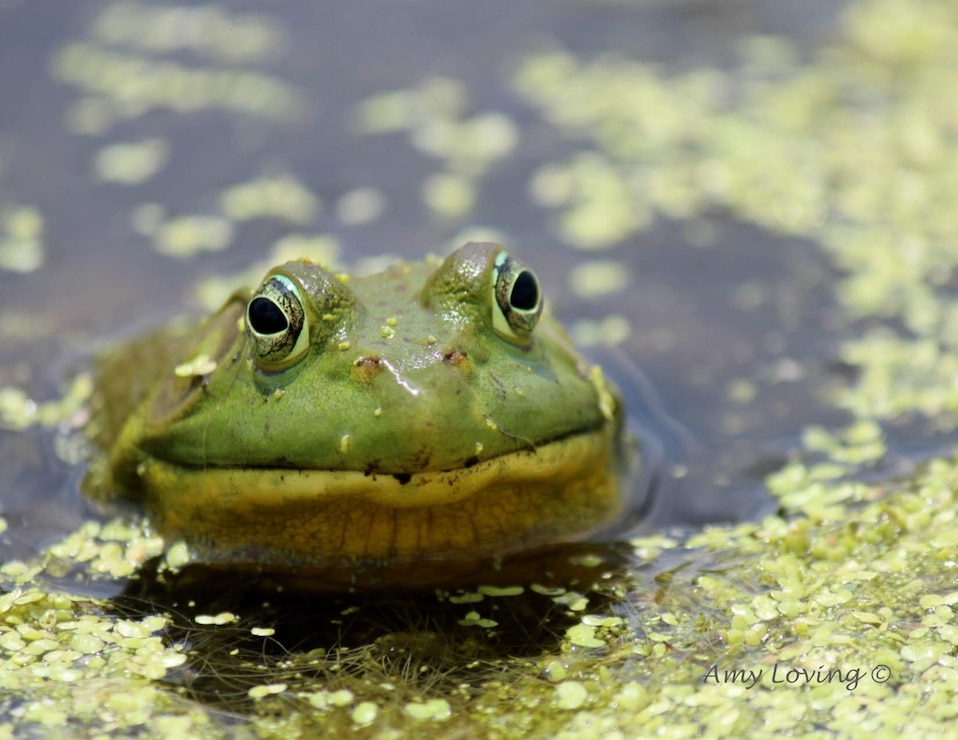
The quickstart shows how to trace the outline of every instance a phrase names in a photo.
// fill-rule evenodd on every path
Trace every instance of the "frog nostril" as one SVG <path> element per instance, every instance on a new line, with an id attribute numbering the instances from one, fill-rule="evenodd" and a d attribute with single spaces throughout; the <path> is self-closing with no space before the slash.
<path id="1" fill-rule="evenodd" d="M 464 364 L 468 359 L 466 350 L 457 349 L 444 353 L 443 357 L 444 361 L 452 365 L 457 366 Z"/>
<path id="2" fill-rule="evenodd" d="M 380 357 L 374 355 L 372 356 L 363 356 L 359 357 L 353 362 L 352 373 L 352 377 L 355 382 L 367 382 L 378 375 L 383 369 L 383 364 Z"/>

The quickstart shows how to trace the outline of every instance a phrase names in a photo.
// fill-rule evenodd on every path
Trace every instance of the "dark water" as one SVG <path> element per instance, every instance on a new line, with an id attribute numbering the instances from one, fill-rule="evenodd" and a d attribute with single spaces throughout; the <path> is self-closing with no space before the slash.
<path id="1" fill-rule="evenodd" d="M 755 2 L 468 2 L 230 3 L 223 8 L 269 16 L 287 39 L 279 52 L 255 67 L 301 89 L 305 105 L 296 122 L 279 123 L 216 109 L 188 114 L 156 109 L 91 137 L 69 133 L 63 118 L 81 94 L 50 76 L 51 62 L 64 44 L 84 40 L 103 2 L 0 2 L 0 206 L 33 205 L 43 214 L 45 257 L 42 269 L 24 275 L 0 270 L 0 386 L 17 386 L 41 401 L 58 397 L 75 371 L 88 367 L 95 350 L 180 314 L 200 311 L 192 289 L 200 279 L 245 268 L 287 231 L 316 231 L 339 237 L 346 262 L 386 252 L 417 259 L 428 251 L 440 251 L 462 227 L 472 222 L 504 231 L 511 247 L 536 269 L 559 316 L 568 322 L 620 313 L 631 321 L 631 335 L 617 347 L 589 350 L 625 392 L 631 425 L 644 444 L 648 463 L 641 486 L 653 488 L 654 499 L 636 526 L 642 532 L 694 529 L 704 523 L 752 519 L 773 508 L 762 478 L 796 453 L 801 426 L 813 422 L 835 427 L 845 419 L 826 402 L 829 389 L 849 380 L 848 369 L 834 362 L 834 347 L 845 331 L 831 295 L 835 276 L 815 244 L 737 222 L 724 212 L 707 214 L 713 245 L 706 249 L 693 245 L 687 225 L 659 218 L 649 230 L 602 253 L 585 253 L 560 244 L 549 227 L 549 216 L 526 196 L 529 178 L 536 167 L 584 148 L 584 143 L 559 137 L 510 87 L 511 70 L 526 53 L 558 44 L 585 58 L 611 52 L 675 69 L 734 65 L 740 40 L 757 33 L 783 33 L 809 51 L 831 38 L 834 3 Z M 169 681 L 208 701 L 235 709 L 263 673 L 222 677 L 242 660 L 261 659 L 274 666 L 323 645 L 366 646 L 350 675 L 366 676 L 375 664 L 389 677 L 413 657 L 445 671 L 450 687 L 466 681 L 468 661 L 547 652 L 575 619 L 531 592 L 501 609 L 498 643 L 477 645 L 457 622 L 463 611 L 423 594 L 396 603 L 380 595 L 321 600 L 273 596 L 268 605 L 221 574 L 172 584 L 151 579 L 90 588 L 102 594 L 126 589 L 114 602 L 119 614 L 169 610 L 177 621 L 168 638 L 193 647 L 195 660 Z M 480 179 L 476 209 L 465 219 L 440 221 L 421 204 L 421 182 L 442 165 L 413 148 L 406 133 L 359 137 L 351 128 L 352 115 L 363 98 L 383 90 L 409 88 L 436 74 L 461 80 L 470 95 L 468 112 L 495 111 L 508 115 L 519 128 L 519 146 Z M 328 205 L 315 222 L 299 228 L 264 220 L 241 225 L 229 250 L 181 261 L 159 254 L 130 226 L 130 211 L 141 202 L 162 203 L 171 214 L 210 213 L 222 187 L 277 171 L 293 173 Z M 0 502 L 10 528 L 0 542 L 3 558 L 27 557 L 77 527 L 90 513 L 78 494 L 84 465 L 65 463 L 57 453 L 69 432 L 0 430 Z M 136 187 L 102 183 L 91 177 L 92 157 L 105 144 L 160 136 L 170 142 L 171 160 L 157 176 Z M 627 289 L 598 300 L 582 300 L 567 289 L 567 273 L 586 259 L 608 257 L 626 263 L 633 277 Z M 251 639 L 244 625 L 233 638 L 207 643 L 191 616 L 221 609 L 255 615 L 255 623 L 282 625 L 274 639 Z M 364 226 L 345 226 L 330 207 L 341 195 L 358 187 L 376 187 L 389 201 L 383 217 Z M 344 672 L 329 659 L 310 669 L 298 664 L 289 669 L 335 685 Z M 756 397 L 746 405 L 730 399 L 728 387 L 741 378 L 755 383 Z M 758 312 L 739 300 L 754 285 L 777 299 Z M 611 569 L 628 567 L 628 555 L 613 548 L 601 551 Z M 638 593 L 654 592 L 655 572 L 633 573 Z M 197 63 L 189 51 L 168 58 Z"/>
<path id="2" fill-rule="evenodd" d="M 557 43 L 587 58 L 611 52 L 673 68 L 733 64 L 740 39 L 756 33 L 782 33 L 811 49 L 829 38 L 834 4 L 784 2 L 546 3 L 371 2 L 315 5 L 311 3 L 230 3 L 228 9 L 269 17 L 287 38 L 283 49 L 256 68 L 301 88 L 306 110 L 295 123 L 274 123 L 215 109 L 188 115 L 157 109 L 94 137 L 68 134 L 63 118 L 79 93 L 50 77 L 51 61 L 63 44 L 89 38 L 88 28 L 105 4 L 45 1 L 0 4 L 0 202 L 35 205 L 44 216 L 46 258 L 42 270 L 24 275 L 0 272 L 3 311 L 32 317 L 36 327 L 0 342 L 0 383 L 22 386 L 39 399 L 55 397 L 68 372 L 99 346 L 180 313 L 195 311 L 190 288 L 200 278 L 244 267 L 289 228 L 269 221 L 243 225 L 229 251 L 180 261 L 155 253 L 128 223 L 134 205 L 157 201 L 174 214 L 209 211 L 219 188 L 276 170 L 292 172 L 328 203 L 355 187 L 377 187 L 389 198 L 385 216 L 366 226 L 344 227 L 327 207 L 312 228 L 341 237 L 347 260 L 387 252 L 415 258 L 440 248 L 467 222 L 493 226 L 509 235 L 510 245 L 536 267 L 560 316 L 569 320 L 618 313 L 629 316 L 633 334 L 619 349 L 595 353 L 626 391 L 635 422 L 662 467 L 652 528 L 750 517 L 768 506 L 760 479 L 791 453 L 796 432 L 806 422 L 836 423 L 840 417 L 817 400 L 831 383 L 842 382 L 842 368 L 830 364 L 834 315 L 829 284 L 834 277 L 813 245 L 740 224 L 717 212 L 709 219 L 717 241 L 709 250 L 691 247 L 683 225 L 660 219 L 649 231 L 599 255 L 627 262 L 635 278 L 625 291 L 588 303 L 564 291 L 566 272 L 589 255 L 557 244 L 543 213 L 524 196 L 532 168 L 580 147 L 544 129 L 544 123 L 510 90 L 509 72 L 528 51 Z M 418 187 L 438 164 L 411 147 L 404 133 L 360 137 L 350 130 L 350 117 L 360 101 L 377 91 L 411 87 L 434 74 L 460 79 L 469 91 L 471 110 L 501 110 L 519 125 L 520 145 L 481 180 L 476 210 L 464 221 L 440 222 L 422 206 Z M 49 436 L 5 431 L 1 451 L 9 499 L 27 506 L 6 505 L 14 526 L 43 523 L 53 535 L 76 521 L 75 474 L 49 451 Z M 97 182 L 91 175 L 91 157 L 104 144 L 154 136 L 169 139 L 172 159 L 158 176 L 135 188 Z M 800 371 L 789 383 L 760 383 L 759 396 L 744 409 L 728 400 L 726 389 L 731 380 L 769 374 L 783 357 L 793 358 Z M 736 307 L 735 291 L 757 281 L 770 293 L 790 296 L 789 311 L 750 311 Z M 650 336 L 669 334 L 668 349 L 650 347 Z M 188 51 L 169 58 L 195 62 Z M 682 479 L 673 478 L 672 465 L 681 464 Z"/>
<path id="3" fill-rule="evenodd" d="M 97 349 L 183 313 L 198 312 L 192 286 L 205 277 L 242 269 L 287 231 L 317 231 L 340 237 L 346 261 L 388 252 L 415 259 L 442 248 L 469 222 L 494 227 L 509 235 L 509 246 L 535 267 L 560 318 L 570 321 L 615 313 L 628 316 L 633 332 L 620 346 L 592 351 L 625 393 L 633 428 L 644 443 L 650 464 L 643 485 L 654 486 L 654 502 L 638 531 L 687 530 L 705 523 L 751 519 L 773 508 L 762 478 L 796 453 L 801 426 L 813 422 L 835 427 L 846 419 L 826 403 L 827 390 L 849 380 L 849 370 L 834 361 L 834 347 L 845 331 L 830 291 L 835 277 L 816 245 L 737 222 L 724 212 L 707 214 L 714 244 L 706 249 L 692 245 L 687 225 L 659 218 L 649 230 L 595 256 L 560 244 L 550 229 L 548 215 L 527 198 L 528 179 L 537 166 L 585 147 L 559 136 L 510 88 L 511 71 L 526 52 L 559 44 L 585 59 L 611 52 L 676 70 L 735 64 L 740 40 L 757 33 L 784 34 L 809 51 L 830 39 L 837 4 L 821 1 L 529 2 L 230 2 L 222 8 L 270 17 L 287 39 L 278 53 L 255 67 L 301 89 L 306 105 L 297 121 L 282 124 L 216 109 L 187 115 L 156 109 L 93 137 L 70 134 L 63 120 L 80 93 L 50 76 L 51 61 L 64 44 L 89 39 L 88 27 L 105 3 L 0 0 L 0 207 L 26 203 L 44 214 L 44 267 L 25 275 L 0 270 L 0 386 L 16 385 L 40 400 L 55 398 Z M 477 206 L 467 219 L 440 221 L 422 205 L 420 184 L 441 165 L 412 148 L 405 133 L 359 137 L 349 124 L 359 103 L 374 92 L 415 86 L 436 74 L 462 80 L 470 96 L 469 110 L 505 112 L 519 128 L 519 146 L 480 180 Z M 327 644 L 375 643 L 373 660 L 398 665 L 410 649 L 440 658 L 455 646 L 457 658 L 523 654 L 548 649 L 569 624 L 567 616 L 544 617 L 550 602 L 529 594 L 502 617 L 503 645 L 456 645 L 458 611 L 413 596 L 391 612 L 370 595 L 357 616 L 342 618 L 348 603 L 281 600 L 258 610 L 258 624 L 284 621 L 284 631 L 272 644 L 278 656 Z M 277 171 L 293 173 L 328 204 L 316 221 L 299 229 L 268 221 L 243 224 L 229 250 L 181 261 L 157 253 L 130 227 L 130 209 L 144 202 L 161 203 L 172 215 L 211 212 L 220 188 Z M 89 514 L 78 493 L 84 466 L 64 463 L 55 451 L 66 432 L 0 430 L 0 502 L 10 527 L 0 544 L 4 558 L 25 557 L 72 530 Z M 242 610 L 249 599 L 219 580 L 222 592 L 190 610 L 194 584 L 169 585 L 132 582 L 115 604 L 120 614 L 156 602 L 183 618 L 172 636 L 199 649 L 203 634 L 188 632 L 191 611 Z M 107 143 L 161 137 L 171 142 L 171 160 L 157 176 L 134 188 L 99 182 L 90 175 L 93 155 Z M 587 302 L 566 289 L 568 270 L 593 256 L 626 262 L 633 277 L 626 290 Z M 328 205 L 358 187 L 377 187 L 389 200 L 384 216 L 368 225 L 344 226 Z M 195 664 L 172 682 L 231 704 L 230 687 Z M 776 298 L 769 309 L 751 310 L 736 297 L 754 284 Z M 728 387 L 739 378 L 753 381 L 758 393 L 748 405 L 729 399 Z M 239 645 L 253 655 L 269 648 L 238 633 L 236 641 L 211 647 L 204 660 Z M 260 674 L 238 681 L 234 696 L 241 698 Z M 193 64 L 190 52 L 169 56 Z"/>

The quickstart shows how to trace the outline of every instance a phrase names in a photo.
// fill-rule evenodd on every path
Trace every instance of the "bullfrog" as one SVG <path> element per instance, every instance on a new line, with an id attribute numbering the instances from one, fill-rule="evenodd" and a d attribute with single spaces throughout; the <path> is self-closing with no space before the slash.
<path id="1" fill-rule="evenodd" d="M 201 561 L 221 565 L 318 569 L 374 568 L 387 574 L 404 565 L 426 564 L 423 580 L 440 580 L 462 563 L 508 556 L 561 542 L 579 541 L 619 520 L 628 502 L 620 482 L 630 454 L 620 393 L 577 353 L 564 329 L 544 310 L 544 294 L 534 271 L 498 244 L 469 242 L 442 260 L 397 264 L 365 278 L 336 274 L 304 258 L 272 268 L 254 290 L 238 290 L 201 325 L 114 351 L 100 372 L 101 404 L 113 423 L 102 423 L 108 449 L 101 488 L 107 495 L 140 500 L 167 541 L 184 540 Z M 139 389 L 118 402 L 132 376 Z"/>

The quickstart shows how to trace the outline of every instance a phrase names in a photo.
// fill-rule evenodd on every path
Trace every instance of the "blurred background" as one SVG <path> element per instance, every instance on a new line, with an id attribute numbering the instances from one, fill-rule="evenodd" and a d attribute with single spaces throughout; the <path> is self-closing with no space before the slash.
<path id="1" fill-rule="evenodd" d="M 240 2 L 206 5 L 5 0 L 0 6 L 0 382 L 9 414 L 65 393 L 71 374 L 100 349 L 177 316 L 212 311 L 235 284 L 253 284 L 271 264 L 303 253 L 348 269 L 374 269 L 382 260 L 444 252 L 473 237 L 501 241 L 539 271 L 549 303 L 584 348 L 621 384 L 663 483 L 655 525 L 743 518 L 768 508 L 760 480 L 794 449 L 805 422 L 833 424 L 847 417 L 823 398 L 849 374 L 833 348 L 846 323 L 835 307 L 835 267 L 820 243 L 829 214 L 829 135 L 815 120 L 847 63 L 824 61 L 861 12 L 838 3 L 744 2 L 362 2 L 337 4 Z M 17 437 L 3 463 L 21 468 L 30 459 L 28 500 L 63 488 L 59 462 Z"/>
<path id="2" fill-rule="evenodd" d="M 879 527 L 855 521 L 857 502 L 878 500 L 932 456 L 951 455 L 958 425 L 958 5 L 948 0 L 238 0 L 218 3 L 0 0 L 0 553 L 4 559 L 32 556 L 91 517 L 78 492 L 88 452 L 81 433 L 95 353 L 179 316 L 204 316 L 238 284 L 253 284 L 274 263 L 307 254 L 337 269 L 372 270 L 392 259 L 445 253 L 469 239 L 499 240 L 531 265 L 542 279 L 548 303 L 587 353 L 622 387 L 657 500 L 636 532 L 676 534 L 632 553 L 635 579 L 615 606 L 637 638 L 609 659 L 629 682 L 644 669 L 650 692 L 672 680 L 680 697 L 699 690 L 707 661 L 723 659 L 734 637 L 759 651 L 780 637 L 746 636 L 724 604 L 757 603 L 715 590 L 725 562 L 746 563 L 726 581 L 746 591 L 766 566 L 747 560 L 768 551 L 786 562 L 787 579 L 767 582 L 791 599 L 762 619 L 786 635 L 806 593 L 792 583 L 794 553 L 840 568 L 849 531 L 931 542 L 939 565 L 948 549 L 909 518 L 933 499 L 891 511 Z M 515 665 L 516 682 L 540 687 L 537 651 L 555 651 L 573 610 L 557 628 L 517 606 L 497 645 L 503 656 L 527 650 L 530 662 Z M 802 516 L 771 520 L 740 552 L 719 553 L 735 530 L 714 528 L 682 554 L 688 534 L 708 523 L 754 521 L 781 506 L 788 515 L 811 512 L 817 527 L 849 525 L 811 550 Z M 426 632 L 403 637 L 447 671 L 474 643 L 456 636 L 479 623 L 447 610 L 455 632 L 432 627 L 434 613 L 410 601 Z M 672 656 L 668 635 L 645 641 L 657 629 L 651 601 L 669 590 L 656 574 L 683 558 L 685 585 L 672 592 L 689 637 L 672 664 L 633 656 Z M 865 593 L 840 619 L 855 622 L 844 645 L 869 645 L 890 624 L 889 595 Z M 914 695 L 927 696 L 925 668 L 953 652 L 954 633 L 903 658 L 913 666 Z M 410 679 L 402 650 L 376 642 L 385 680 Z M 203 653 L 174 682 L 237 667 L 210 668 Z M 795 635 L 850 595 L 828 594 Z M 609 706 L 641 706 L 632 683 Z M 803 713 L 793 694 L 777 693 L 790 717 Z M 953 588 L 953 578 L 930 571 L 931 590 Z M 586 690 L 572 686 L 564 708 L 576 709 Z M 360 661 L 350 669 L 365 688 L 370 666 Z M 595 648 L 593 623 L 573 646 Z M 331 606 L 327 628 L 338 635 L 342 615 Z M 898 590 L 912 607 L 919 578 Z M 606 667 L 579 653 L 584 665 L 601 678 Z M 821 480 L 867 482 L 837 491 Z M 941 715 L 954 718 L 950 683 Z M 909 631 L 922 617 L 896 617 Z M 442 652 L 442 635 L 461 652 Z"/>

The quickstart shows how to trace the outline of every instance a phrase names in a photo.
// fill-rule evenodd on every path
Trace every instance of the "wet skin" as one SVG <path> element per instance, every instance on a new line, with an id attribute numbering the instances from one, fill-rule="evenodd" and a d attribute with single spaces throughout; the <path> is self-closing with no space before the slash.
<path id="1" fill-rule="evenodd" d="M 380 273 L 355 279 L 336 274 L 308 261 L 292 261 L 271 270 L 255 291 L 237 291 L 217 313 L 177 341 L 152 338 L 114 353 L 101 370 L 99 384 L 113 386 L 108 395 L 115 398 L 147 352 L 156 377 L 148 389 L 125 400 L 130 412 L 115 424 L 103 486 L 106 494 L 143 500 L 164 537 L 185 540 L 204 563 L 341 569 L 369 563 L 388 569 L 404 563 L 429 563 L 438 575 L 449 563 L 501 557 L 561 542 L 581 540 L 620 518 L 626 505 L 620 478 L 628 451 L 619 392 L 576 352 L 564 330 L 542 309 L 543 297 L 536 275 L 497 244 L 468 243 L 442 261 L 397 264 Z"/>

